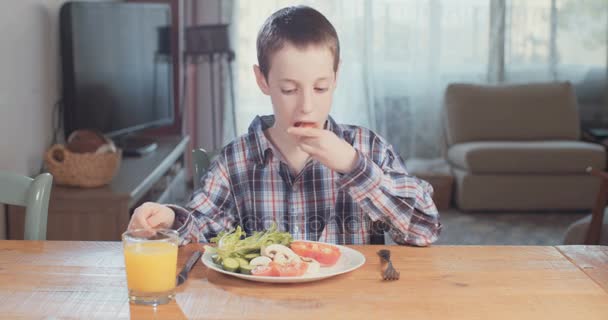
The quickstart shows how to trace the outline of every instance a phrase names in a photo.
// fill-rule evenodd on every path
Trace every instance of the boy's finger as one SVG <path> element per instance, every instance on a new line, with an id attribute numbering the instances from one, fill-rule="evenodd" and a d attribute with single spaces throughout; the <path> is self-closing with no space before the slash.
<path id="1" fill-rule="evenodd" d="M 141 215 L 134 215 L 132 220 L 128 227 L 128 229 L 132 230 L 133 229 L 149 229 L 150 227 L 148 224 L 148 223 L 145 218 Z"/>
<path id="2" fill-rule="evenodd" d="M 145 219 L 151 215 L 153 214 L 154 210 L 144 205 L 138 207 L 134 210 L 133 217 L 137 218 L 142 217 Z"/>
<path id="3" fill-rule="evenodd" d="M 298 142 L 301 145 L 308 145 L 312 147 L 314 147 L 318 145 L 319 144 L 319 140 L 315 137 L 301 136 L 303 137 L 299 137 Z"/>
<path id="4" fill-rule="evenodd" d="M 164 223 L 163 219 L 162 214 L 158 213 L 147 218 L 147 223 L 150 227 L 155 228 L 159 227 L 163 227 L 164 226 L 163 222 Z"/>

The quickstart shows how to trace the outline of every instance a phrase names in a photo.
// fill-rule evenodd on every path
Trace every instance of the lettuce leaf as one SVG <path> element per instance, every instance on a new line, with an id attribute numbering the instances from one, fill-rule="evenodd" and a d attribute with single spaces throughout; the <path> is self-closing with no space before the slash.
<path id="1" fill-rule="evenodd" d="M 209 241 L 218 245 L 212 249 L 205 246 L 206 250 L 211 250 L 210 252 L 218 254 L 221 259 L 242 257 L 247 254 L 252 253 L 260 253 L 262 248 L 272 244 L 280 244 L 289 246 L 292 241 L 292 236 L 287 232 L 279 232 L 276 223 L 273 223 L 271 227 L 264 231 L 256 231 L 251 236 L 247 236 L 240 226 L 231 231 L 223 231 Z"/>

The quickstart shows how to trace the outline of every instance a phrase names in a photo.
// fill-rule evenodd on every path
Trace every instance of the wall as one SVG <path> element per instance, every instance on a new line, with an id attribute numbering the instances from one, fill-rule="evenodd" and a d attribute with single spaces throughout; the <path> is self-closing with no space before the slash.
<path id="1" fill-rule="evenodd" d="M 19 0 L 21 1 L 0 1 L 0 58 L 0 141 L 0 170 L 35 176 L 39 172 L 42 162 L 42 155 L 52 140 L 52 114 L 53 106 L 60 96 L 58 12 L 65 0 Z M 0 238 L 5 236 L 5 219 L 0 211 Z"/>
<path id="2" fill-rule="evenodd" d="M 40 171 L 44 151 L 51 145 L 53 133 L 53 106 L 60 97 L 61 84 L 59 46 L 59 9 L 66 0 L 21 0 L 17 1 L 0 1 L 0 8 L 0 91 L 0 170 L 35 176 Z M 5 226 L 4 207 L 0 205 L 0 238 L 5 237 Z"/>
<path id="3" fill-rule="evenodd" d="M 0 38 L 0 94 L 0 148 L 2 152 L 0 158 L 0 169 L 30 175 L 38 173 L 41 165 L 42 154 L 52 139 L 52 114 L 53 106 L 60 96 L 58 13 L 63 0 L 50 1 L 46 0 L 23 0 L 0 2 L 0 28 L 3 32 Z"/>
<path id="4" fill-rule="evenodd" d="M 60 7 L 68 0 L 19 0 L 17 1 L 0 1 L 0 71 L 0 138 L 0 170 L 13 172 L 34 176 L 40 171 L 44 151 L 51 145 L 53 133 L 53 107 L 61 95 L 61 83 L 59 47 L 59 29 L 58 18 Z M 221 4 L 218 0 L 196 0 L 196 8 L 198 12 L 183 12 L 191 21 L 196 17 L 197 23 L 219 23 L 218 12 L 231 10 L 230 0 Z M 196 77 L 197 89 L 195 100 L 200 109 L 194 121 L 202 122 L 209 121 L 209 92 L 208 71 L 201 67 Z M 196 140 L 201 140 L 200 144 L 210 149 L 214 142 L 209 140 L 210 133 L 206 130 L 194 134 Z M 5 237 L 5 227 L 4 206 L 0 206 L 0 239 Z M 185 1 L 185 10 L 192 9 L 193 0 Z M 202 128 L 211 127 L 203 124 Z"/>

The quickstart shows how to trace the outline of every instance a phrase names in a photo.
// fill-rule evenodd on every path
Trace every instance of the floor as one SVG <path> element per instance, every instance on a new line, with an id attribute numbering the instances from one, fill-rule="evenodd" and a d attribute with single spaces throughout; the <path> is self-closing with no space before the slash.
<path id="1" fill-rule="evenodd" d="M 497 213 L 493 212 L 481 213 L 472 213 L 462 212 L 455 209 L 450 209 L 440 212 L 443 229 L 438 244 L 479 245 L 557 245 L 562 244 L 565 231 L 570 224 L 589 213 L 582 212 L 537 212 Z"/>

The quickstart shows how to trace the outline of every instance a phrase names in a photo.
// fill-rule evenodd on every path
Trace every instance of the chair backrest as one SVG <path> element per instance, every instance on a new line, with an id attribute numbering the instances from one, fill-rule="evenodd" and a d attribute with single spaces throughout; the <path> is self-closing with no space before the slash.
<path id="1" fill-rule="evenodd" d="M 594 169 L 590 167 L 587 171 L 599 178 L 601 182 L 599 191 L 594 205 L 592 209 L 591 220 L 585 237 L 584 244 L 589 245 L 596 245 L 600 244 L 602 230 L 602 226 L 604 218 L 604 212 L 607 205 L 608 195 L 608 173 Z"/>
<path id="2" fill-rule="evenodd" d="M 48 207 L 52 185 L 52 175 L 48 173 L 44 173 L 39 175 L 33 179 L 29 177 L 17 174 L 4 172 L 0 172 L 0 203 L 27 207 L 26 208 L 24 240 L 46 240 L 46 236 L 48 212 Z"/>
<path id="3" fill-rule="evenodd" d="M 199 189 L 201 182 L 202 178 L 207 171 L 209 167 L 211 160 L 210 156 L 205 149 L 199 148 L 192 150 L 193 162 L 195 171 L 194 182 L 194 187 Z"/>
<path id="4" fill-rule="evenodd" d="M 556 82 L 554 83 L 537 83 L 521 85 L 492 85 L 452 84 L 447 87 L 444 99 L 446 135 L 448 145 L 465 142 L 476 141 L 520 141 L 543 140 L 579 140 L 580 130 L 578 106 L 572 85 L 567 82 Z"/>

